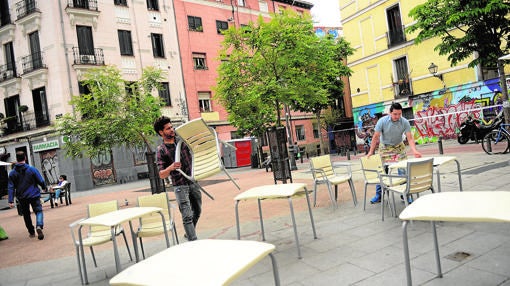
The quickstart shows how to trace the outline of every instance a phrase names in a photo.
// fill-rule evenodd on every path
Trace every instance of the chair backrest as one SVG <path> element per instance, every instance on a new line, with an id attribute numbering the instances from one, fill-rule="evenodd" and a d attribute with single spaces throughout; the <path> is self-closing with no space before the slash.
<path id="1" fill-rule="evenodd" d="M 321 155 L 323 156 L 314 157 L 310 158 L 310 162 L 312 170 L 312 173 L 314 180 L 317 180 L 326 179 L 322 176 L 324 175 L 328 178 L 329 178 L 335 175 L 333 167 L 331 162 L 330 155 Z M 314 171 L 314 169 L 318 169 L 322 170 L 322 172 Z"/>
<path id="2" fill-rule="evenodd" d="M 413 161 L 409 161 L 407 166 L 408 174 L 407 189 L 408 193 L 417 193 L 433 189 L 433 158 L 421 160 Z"/>
<path id="3" fill-rule="evenodd" d="M 111 200 L 113 201 L 109 201 L 96 203 L 89 204 L 87 207 L 88 213 L 88 217 L 92 217 L 100 215 L 106 213 L 118 210 L 118 204 L 117 200 Z M 90 228 L 90 232 L 109 230 L 110 229 L 109 227 L 99 226 L 91 226 Z"/>
<path id="4" fill-rule="evenodd" d="M 378 154 L 374 154 L 373 156 L 367 157 L 368 156 L 361 157 L 361 166 L 364 177 L 366 181 L 367 181 L 379 178 L 378 174 L 384 174 L 384 169 L 382 159 L 380 155 Z M 378 173 L 374 172 L 370 172 L 375 171 L 380 172 Z M 370 171 L 365 171 L 366 170 L 372 170 Z"/>
<path id="5" fill-rule="evenodd" d="M 163 213 L 165 217 L 166 222 L 170 222 L 170 205 L 168 195 L 165 191 L 161 193 L 152 195 L 139 196 L 137 199 L 138 205 L 140 207 L 158 207 L 164 209 Z M 158 222 L 161 223 L 161 217 L 159 213 L 152 213 L 149 215 L 143 216 L 140 220 L 141 225 L 145 224 L 154 223 Z"/>
<path id="6" fill-rule="evenodd" d="M 175 132 L 189 148 L 193 155 L 192 170 L 192 177 L 196 180 L 203 179 L 214 175 L 224 170 L 220 155 L 220 150 L 219 143 L 215 131 L 208 126 L 203 119 L 199 118 L 188 122 L 176 128 Z M 181 154 L 176 154 L 176 162 L 178 158 Z"/>

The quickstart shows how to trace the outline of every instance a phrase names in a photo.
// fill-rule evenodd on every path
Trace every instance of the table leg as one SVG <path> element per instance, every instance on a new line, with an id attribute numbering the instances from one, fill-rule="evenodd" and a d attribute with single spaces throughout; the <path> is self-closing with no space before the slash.
<path id="1" fill-rule="evenodd" d="M 315 239 L 317 239 L 316 231 L 315 227 L 314 220 L 312 212 L 311 204 L 308 192 L 306 188 L 305 189 L 305 195 L 308 207 L 309 213 L 310 218 L 313 232 L 314 238 Z"/>
<path id="2" fill-rule="evenodd" d="M 438 276 L 436 277 L 442 278 L 441 264 L 440 261 L 439 252 L 439 248 L 438 244 L 436 228 L 435 223 L 434 221 L 431 221 L 433 235 L 435 251 L 436 267 L 437 265 Z"/>
<path id="3" fill-rule="evenodd" d="M 403 236 L 403 241 L 404 261 L 406 271 L 406 275 L 407 285 L 410 286 L 412 285 L 412 281 L 410 265 L 409 249 L 408 244 L 408 240 L 407 231 L 408 221 L 404 221 L 402 226 Z"/>
<path id="4" fill-rule="evenodd" d="M 260 222 L 261 226 L 262 238 L 263 241 L 267 240 L 265 238 L 264 226 L 263 222 L 263 218 L 261 204 L 261 199 L 256 200 L 258 201 L 259 217 Z"/>
<path id="5" fill-rule="evenodd" d="M 302 258 L 300 248 L 299 240 L 298 236 L 296 223 L 294 213 L 292 201 L 292 197 L 288 197 L 289 204 L 291 216 L 292 221 L 293 225 L 295 239 L 298 253 L 298 258 L 300 259 Z"/>
<path id="6" fill-rule="evenodd" d="M 273 274 L 275 283 L 276 286 L 279 286 L 280 284 L 279 274 L 278 269 L 277 262 L 273 254 L 271 253 L 269 253 L 270 258 L 271 258 L 273 270 Z"/>
<path id="7" fill-rule="evenodd" d="M 88 284 L 88 277 L 86 267 L 84 251 L 83 245 L 82 228 L 84 226 L 80 225 L 78 229 L 79 242 L 80 246 L 81 257 L 82 261 L 83 269 L 83 280 L 81 280 L 85 282 L 85 284 Z"/>
<path id="8" fill-rule="evenodd" d="M 240 230 L 239 219 L 238 208 L 239 200 L 236 200 L 235 205 L 235 213 L 236 223 L 237 235 L 237 239 L 240 240 Z"/>

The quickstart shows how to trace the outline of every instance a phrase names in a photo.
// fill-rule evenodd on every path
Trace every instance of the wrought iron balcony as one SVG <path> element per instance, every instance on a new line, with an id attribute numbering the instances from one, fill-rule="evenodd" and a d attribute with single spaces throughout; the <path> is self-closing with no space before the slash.
<path id="1" fill-rule="evenodd" d="M 37 11 L 38 11 L 38 5 L 36 1 L 34 0 L 30 1 L 26 1 L 24 0 L 17 3 L 16 4 L 16 8 L 17 18 L 18 20 Z"/>
<path id="2" fill-rule="evenodd" d="M 17 116 L 13 116 L 1 119 L 0 122 L 0 136 L 3 136 L 15 133 L 27 131 L 42 127 L 49 126 L 50 124 L 49 115 L 41 113 L 34 114 L 33 112 L 29 114 L 25 114 L 19 117 Z"/>
<path id="3" fill-rule="evenodd" d="M 22 64 L 22 68 L 23 74 L 29 73 L 36 70 L 44 68 L 48 68 L 47 67 L 44 62 L 43 52 L 38 52 L 21 58 Z"/>
<path id="4" fill-rule="evenodd" d="M 73 51 L 74 63 L 76 65 L 105 65 L 104 60 L 103 49 L 99 48 L 94 48 L 93 50 L 89 51 L 84 51 L 77 47 L 73 47 Z"/>
<path id="5" fill-rule="evenodd" d="M 388 47 L 389 48 L 404 43 L 406 40 L 404 26 L 402 26 L 397 29 L 388 31 L 386 34 L 387 35 Z"/>
<path id="6" fill-rule="evenodd" d="M 79 9 L 83 9 L 95 11 L 98 11 L 98 7 L 97 0 L 68 0 L 68 7 L 73 8 Z"/>

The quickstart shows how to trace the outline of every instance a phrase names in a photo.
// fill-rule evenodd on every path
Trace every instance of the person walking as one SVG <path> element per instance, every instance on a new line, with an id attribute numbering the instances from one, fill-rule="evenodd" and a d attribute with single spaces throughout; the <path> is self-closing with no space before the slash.
<path id="1" fill-rule="evenodd" d="M 187 174 L 191 176 L 191 169 L 192 159 L 190 151 L 186 144 L 182 145 L 180 157 L 180 162 L 175 162 L 175 156 L 177 140 L 174 128 L 169 117 L 161 116 L 154 123 L 154 131 L 163 138 L 163 143 L 157 147 L 157 163 L 159 171 L 159 178 L 164 179 L 171 177 L 173 188 L 178 206 L 181 213 L 185 234 L 185 238 L 192 241 L 197 239 L 196 230 L 196 226 L 200 217 L 202 208 L 202 195 L 199 187 L 182 175 L 177 169 L 180 169 Z"/>
<path id="2" fill-rule="evenodd" d="M 44 191 L 47 188 L 44 180 L 39 172 L 36 168 L 25 163 L 26 159 L 26 154 L 22 151 L 18 151 L 16 154 L 16 162 L 13 169 L 10 172 L 8 176 L 8 201 L 10 208 L 14 208 L 14 197 L 16 196 L 19 202 L 19 206 L 24 219 L 25 225 L 29 233 L 29 237 L 34 238 L 36 231 L 39 241 L 44 239 L 43 229 L 44 227 L 42 206 L 40 201 L 41 191 L 38 186 L 40 186 Z M 36 216 L 36 228 L 34 229 L 31 216 L 30 205 Z"/>
<path id="3" fill-rule="evenodd" d="M 379 154 L 381 155 L 383 162 L 399 161 L 407 159 L 406 151 L 406 147 L 403 141 L 404 134 L 415 157 L 419 159 L 422 155 L 417 151 L 415 142 L 411 132 L 410 122 L 402 116 L 402 107 L 400 103 L 393 103 L 390 107 L 390 114 L 382 117 L 377 121 L 372 138 L 369 151 L 366 155 L 369 157 L 374 154 L 376 146 L 379 144 Z M 376 184 L 376 195 L 369 201 L 373 204 L 381 201 L 381 186 Z M 399 169 L 399 174 L 404 174 L 400 171 Z"/>

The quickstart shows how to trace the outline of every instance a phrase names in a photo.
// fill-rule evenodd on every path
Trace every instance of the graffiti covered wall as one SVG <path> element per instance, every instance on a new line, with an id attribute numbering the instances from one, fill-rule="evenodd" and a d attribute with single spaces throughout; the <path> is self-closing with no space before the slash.
<path id="1" fill-rule="evenodd" d="M 470 115 L 476 118 L 488 120 L 492 118 L 501 110 L 502 100 L 501 90 L 498 79 L 492 79 L 490 80 L 466 84 L 448 88 L 443 90 L 437 90 L 430 93 L 409 97 L 407 102 L 401 105 L 412 107 L 413 118 L 406 117 L 410 119 L 414 124 L 412 131 L 416 142 L 420 144 L 437 141 L 439 136 L 448 139 L 456 138 L 460 124 Z M 357 140 L 358 144 L 371 134 L 380 115 L 387 113 L 391 102 L 384 103 L 379 103 L 357 108 L 353 110 Z"/>

